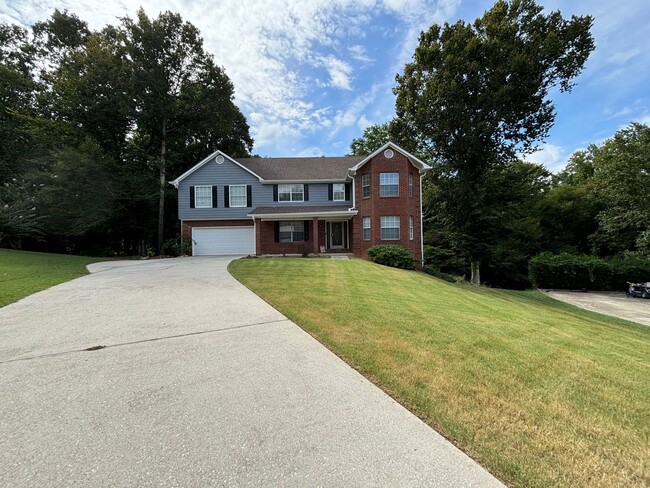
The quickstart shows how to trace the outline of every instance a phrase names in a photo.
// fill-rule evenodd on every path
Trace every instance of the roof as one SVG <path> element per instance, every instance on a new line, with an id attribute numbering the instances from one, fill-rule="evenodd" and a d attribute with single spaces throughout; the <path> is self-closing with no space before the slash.
<path id="1" fill-rule="evenodd" d="M 248 215 L 249 216 L 261 218 L 286 217 L 290 216 L 294 218 L 306 217 L 331 216 L 352 216 L 357 214 L 357 210 L 352 210 L 347 206 L 331 206 L 292 206 L 270 207 L 258 207 L 252 210 Z"/>
<path id="2" fill-rule="evenodd" d="M 380 153 L 389 148 L 391 148 L 401 153 L 408 158 L 411 163 L 420 170 L 420 174 L 433 168 L 415 156 L 411 154 L 397 145 L 389 141 L 372 153 L 360 159 L 360 161 L 349 169 L 354 173 L 370 160 Z"/>
<path id="3" fill-rule="evenodd" d="M 390 147 L 406 156 L 414 166 L 422 172 L 429 170 L 431 167 L 392 142 L 388 142 L 371 154 L 366 156 L 322 157 L 262 158 L 234 158 L 229 156 L 221 151 L 216 151 L 175 179 L 168 182 L 178 188 L 179 182 L 209 162 L 220 156 L 230 161 L 259 179 L 262 183 L 272 183 L 287 182 L 306 183 L 323 181 L 332 182 L 344 182 L 367 162 L 381 152 Z"/>
<path id="4" fill-rule="evenodd" d="M 234 158 L 238 163 L 268 182 L 277 181 L 296 181 L 305 182 L 322 180 L 333 181 L 339 180 L 344 182 L 348 177 L 348 170 L 364 159 L 363 157 L 349 157 L 344 157 L 272 158 Z"/>

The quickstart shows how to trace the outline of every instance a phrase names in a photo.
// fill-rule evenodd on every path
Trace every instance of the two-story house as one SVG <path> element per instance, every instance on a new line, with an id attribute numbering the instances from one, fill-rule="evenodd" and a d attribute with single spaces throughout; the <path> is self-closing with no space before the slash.
<path id="1" fill-rule="evenodd" d="M 233 158 L 218 150 L 170 183 L 178 189 L 178 211 L 183 237 L 192 239 L 192 255 L 293 255 L 336 253 L 349 253 L 365 258 L 369 247 L 378 244 L 400 244 L 411 250 L 417 262 L 422 260 L 422 231 L 421 178 L 431 167 L 391 142 L 366 157 L 272 158 Z"/>

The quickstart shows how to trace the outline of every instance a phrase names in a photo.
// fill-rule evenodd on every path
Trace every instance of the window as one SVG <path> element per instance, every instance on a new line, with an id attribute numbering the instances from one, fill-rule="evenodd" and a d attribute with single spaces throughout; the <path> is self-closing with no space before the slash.
<path id="1" fill-rule="evenodd" d="M 409 219 L 409 239 L 412 240 L 414 239 L 414 220 L 413 216 L 410 216 Z"/>
<path id="2" fill-rule="evenodd" d="M 333 201 L 345 201 L 345 184 L 341 183 L 338 183 L 333 185 L 332 189 Z"/>
<path id="3" fill-rule="evenodd" d="M 363 222 L 363 240 L 370 240 L 371 236 L 371 218 L 368 216 L 364 216 L 362 220 Z"/>
<path id="4" fill-rule="evenodd" d="M 362 188 L 362 198 L 366 198 L 370 197 L 370 174 L 365 174 L 361 176 Z"/>
<path id="5" fill-rule="evenodd" d="M 304 188 L 303 184 L 282 184 L 278 186 L 278 201 L 285 202 L 304 202 Z"/>
<path id="6" fill-rule="evenodd" d="M 399 173 L 380 173 L 380 197 L 392 197 L 399 196 Z"/>
<path id="7" fill-rule="evenodd" d="M 279 224 L 279 242 L 291 242 L 304 241 L 304 221 L 280 221 Z"/>
<path id="8" fill-rule="evenodd" d="M 247 207 L 247 190 L 246 185 L 229 185 L 229 207 Z"/>
<path id="9" fill-rule="evenodd" d="M 195 208 L 212 208 L 212 186 L 195 186 Z"/>
<path id="10" fill-rule="evenodd" d="M 409 186 L 409 197 L 413 197 L 413 174 L 411 173 L 409 173 L 409 182 L 408 180 Z"/>
<path id="11" fill-rule="evenodd" d="M 400 240 L 400 216 L 381 216 L 381 240 Z"/>

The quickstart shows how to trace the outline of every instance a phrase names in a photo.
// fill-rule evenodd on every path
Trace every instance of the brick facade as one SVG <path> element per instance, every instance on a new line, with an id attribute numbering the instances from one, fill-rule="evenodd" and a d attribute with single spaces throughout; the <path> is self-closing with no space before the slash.
<path id="1" fill-rule="evenodd" d="M 354 218 L 355 223 L 353 232 L 354 254 L 360 257 L 367 258 L 367 249 L 376 244 L 399 244 L 411 250 L 417 262 L 421 262 L 421 238 L 420 191 L 420 175 L 418 169 L 413 166 L 406 157 L 395 150 L 393 157 L 389 159 L 385 157 L 383 152 L 377 155 L 360 168 L 355 176 L 355 196 L 358 213 Z M 399 197 L 383 197 L 379 196 L 380 184 L 380 173 L 399 172 Z M 381 216 L 398 216 L 400 220 L 400 240 L 381 240 Z M 362 217 L 370 217 L 371 223 L 371 240 L 363 241 Z M 370 175 L 370 197 L 362 198 L 362 177 L 365 173 Z M 413 217 L 413 241 L 409 236 L 409 217 Z M 412 174 L 412 197 L 409 188 L 409 174 Z"/>

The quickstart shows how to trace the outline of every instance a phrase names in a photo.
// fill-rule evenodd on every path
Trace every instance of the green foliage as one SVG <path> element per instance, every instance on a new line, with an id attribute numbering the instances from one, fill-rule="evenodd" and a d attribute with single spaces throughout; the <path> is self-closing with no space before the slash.
<path id="1" fill-rule="evenodd" d="M 642 257 L 623 256 L 614 258 L 605 259 L 594 256 L 563 253 L 556 255 L 546 251 L 530 259 L 530 278 L 534 285 L 539 288 L 610 290 L 625 290 L 627 282 L 644 282 L 650 280 L 650 259 Z"/>
<path id="2" fill-rule="evenodd" d="M 192 246 L 192 242 L 190 238 L 185 237 L 181 236 L 178 236 L 167 240 L 163 243 L 162 254 L 166 256 L 176 257 L 181 256 L 186 256 L 190 254 Z"/>
<path id="3" fill-rule="evenodd" d="M 25 182 L 13 179 L 0 186 L 0 246 L 19 247 L 23 238 L 42 239 L 43 233 L 42 219 L 38 216 L 37 205 L 37 200 L 34 194 L 34 188 Z"/>
<path id="4" fill-rule="evenodd" d="M 458 281 L 454 275 L 447 273 L 441 272 L 440 269 L 434 266 L 424 266 L 423 271 L 426 273 L 435 277 L 451 283 L 454 283 Z"/>
<path id="5" fill-rule="evenodd" d="M 373 124 L 364 129 L 363 134 L 360 138 L 353 139 L 350 146 L 351 152 L 350 156 L 364 156 L 372 153 L 388 142 L 390 139 L 390 123 L 388 122 L 382 124 Z"/>
<path id="6" fill-rule="evenodd" d="M 552 88 L 559 87 L 561 91 L 570 91 L 574 78 L 579 74 L 594 45 L 590 30 L 592 19 L 588 16 L 563 19 L 558 11 L 545 15 L 542 8 L 532 0 L 499 1 L 472 25 L 459 20 L 456 24 L 434 25 L 422 34 L 412 62 L 406 65 L 403 74 L 397 76 L 396 109 L 401 132 L 411 135 L 414 145 L 425 147 L 438 163 L 446 225 L 458 251 L 476 265 L 489 254 L 486 242 L 494 232 L 494 220 L 502 210 L 502 201 L 492 198 L 496 187 L 490 185 L 490 171 L 512 161 L 518 153 L 532 150 L 537 142 L 546 136 L 554 120 L 554 107 L 548 95 Z"/>
<path id="7" fill-rule="evenodd" d="M 387 266 L 404 269 L 415 269 L 414 259 L 412 253 L 406 248 L 404 246 L 390 244 L 392 245 L 377 245 L 373 246 L 368 249 L 368 256 L 371 261 Z"/>

